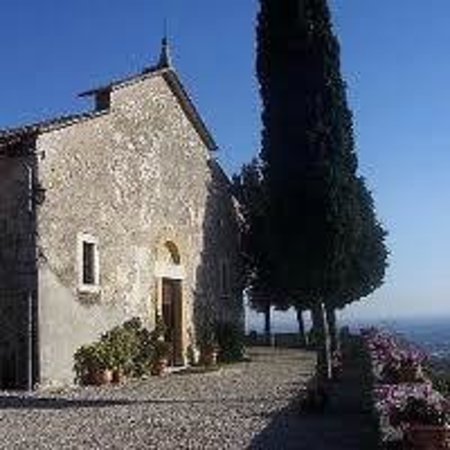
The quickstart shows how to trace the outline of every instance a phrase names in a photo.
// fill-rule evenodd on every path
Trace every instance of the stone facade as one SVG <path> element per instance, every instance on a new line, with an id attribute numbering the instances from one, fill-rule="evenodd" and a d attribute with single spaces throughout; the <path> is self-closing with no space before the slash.
<path id="1" fill-rule="evenodd" d="M 102 332 L 134 316 L 140 316 L 149 327 L 154 326 L 155 314 L 162 309 L 162 279 L 181 280 L 181 340 L 183 361 L 189 344 L 195 345 L 198 326 L 206 310 L 216 320 L 241 322 L 243 312 L 240 282 L 237 215 L 228 180 L 216 162 L 209 142 L 202 133 L 184 90 L 175 90 L 171 82 L 179 80 L 171 67 L 152 71 L 108 88 L 108 109 L 40 129 L 35 138 L 34 153 L 38 162 L 36 183 L 45 191 L 45 199 L 36 207 L 37 301 L 37 347 L 40 385 L 73 382 L 73 354 L 79 346 L 97 339 Z M 83 262 L 80 249 L 87 236 L 95 245 L 98 280 L 90 289 L 82 283 Z M 8 191 L 0 186 L 0 196 Z"/>

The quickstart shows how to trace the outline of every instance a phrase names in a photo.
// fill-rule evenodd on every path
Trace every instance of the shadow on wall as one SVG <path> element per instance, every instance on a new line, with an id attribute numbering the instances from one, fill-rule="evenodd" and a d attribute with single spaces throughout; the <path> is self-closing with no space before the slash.
<path id="1" fill-rule="evenodd" d="M 231 191 L 231 183 L 216 161 L 212 159 L 208 162 L 211 173 L 211 181 L 208 189 L 203 226 L 203 238 L 200 262 L 196 272 L 196 281 L 194 297 L 194 317 L 195 337 L 197 346 L 208 345 L 214 338 L 215 327 L 217 323 L 239 323 L 244 332 L 244 314 L 242 298 L 243 287 L 242 283 L 240 253 L 240 234 L 237 214 Z"/>
<path id="2" fill-rule="evenodd" d="M 37 382 L 38 371 L 37 362 L 37 268 L 36 245 L 36 208 L 43 199 L 43 192 L 39 189 L 35 149 L 35 139 L 31 137 L 5 144 L 0 141 L 0 389 L 22 389 Z"/>

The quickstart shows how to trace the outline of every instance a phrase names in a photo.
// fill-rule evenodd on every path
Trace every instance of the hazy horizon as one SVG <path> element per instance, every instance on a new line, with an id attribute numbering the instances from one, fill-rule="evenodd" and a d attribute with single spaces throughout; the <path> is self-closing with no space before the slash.
<path id="1" fill-rule="evenodd" d="M 351 326 L 389 326 L 402 325 L 421 326 L 450 323 L 450 315 L 439 315 L 419 316 L 415 315 L 411 316 L 397 316 L 389 315 L 384 317 L 364 316 L 359 315 L 354 317 L 338 312 L 338 321 L 340 326 L 348 325 Z M 283 332 L 297 332 L 298 328 L 295 311 L 277 311 L 273 310 L 271 315 L 272 317 L 272 329 L 274 333 Z M 248 332 L 253 330 L 262 333 L 264 329 L 264 314 L 253 311 L 247 310 L 246 321 L 246 331 Z M 304 312 L 305 325 L 309 330 L 311 323 L 309 312 Z"/>

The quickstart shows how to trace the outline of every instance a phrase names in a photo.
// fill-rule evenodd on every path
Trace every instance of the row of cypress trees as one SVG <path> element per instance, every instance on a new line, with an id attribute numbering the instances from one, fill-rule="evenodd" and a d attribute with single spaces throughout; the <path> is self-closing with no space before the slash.
<path id="1" fill-rule="evenodd" d="M 270 307 L 295 307 L 298 311 L 311 310 L 314 328 L 320 344 L 318 348 L 319 374 L 326 378 L 330 376 L 330 351 L 336 348 L 336 310 L 368 295 L 382 284 L 387 264 L 386 232 L 376 217 L 373 198 L 358 170 L 358 163 L 355 147 L 352 115 L 347 102 L 346 87 L 341 75 L 339 43 L 333 32 L 330 11 L 326 0 L 260 0 L 257 28 L 257 73 L 263 107 L 262 120 L 263 125 L 260 157 L 243 167 L 241 173 L 234 177 L 235 192 L 241 203 L 246 225 L 243 242 L 249 299 L 255 308 L 266 313 L 266 330 L 270 325 Z"/>

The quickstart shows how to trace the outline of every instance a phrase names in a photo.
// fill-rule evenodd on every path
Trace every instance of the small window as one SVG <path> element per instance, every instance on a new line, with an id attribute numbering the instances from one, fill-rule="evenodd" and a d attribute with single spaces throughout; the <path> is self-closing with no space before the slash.
<path id="1" fill-rule="evenodd" d="M 79 290 L 84 291 L 98 291 L 100 282 L 99 269 L 99 261 L 98 242 L 95 237 L 83 233 L 78 236 L 78 256 Z"/>
<path id="2" fill-rule="evenodd" d="M 90 242 L 83 242 L 83 284 L 90 285 L 95 285 L 95 244 Z"/>

